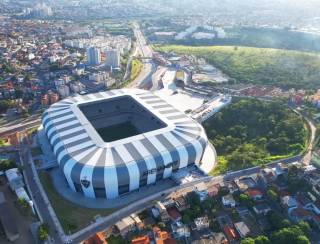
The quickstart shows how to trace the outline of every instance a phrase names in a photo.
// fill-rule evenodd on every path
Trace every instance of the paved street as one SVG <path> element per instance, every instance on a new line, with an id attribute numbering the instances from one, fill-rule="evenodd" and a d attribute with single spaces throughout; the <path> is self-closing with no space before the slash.
<path id="1" fill-rule="evenodd" d="M 40 190 L 36 181 L 35 178 L 31 165 L 31 153 L 28 147 L 29 146 L 22 142 L 21 146 L 20 155 L 22 164 L 24 167 L 24 175 L 29 192 L 32 192 L 31 198 L 35 204 L 36 209 L 39 215 L 40 219 L 43 222 L 49 225 L 51 233 L 50 234 L 53 239 L 54 244 L 55 243 L 63 243 L 63 242 L 60 235 L 55 231 L 57 227 L 57 226 L 53 219 L 48 210 L 48 204 L 46 200 L 44 199 L 40 193 Z"/>
<path id="2" fill-rule="evenodd" d="M 152 75 L 155 71 L 156 70 L 156 66 L 152 60 L 153 55 L 153 51 L 147 43 L 143 34 L 140 29 L 139 25 L 136 22 L 134 25 L 134 34 L 137 40 L 136 42 L 137 44 L 136 53 L 135 51 L 134 56 L 138 57 L 142 57 L 143 68 L 138 76 L 129 86 L 129 87 L 134 88 L 148 88 L 152 86 Z"/>

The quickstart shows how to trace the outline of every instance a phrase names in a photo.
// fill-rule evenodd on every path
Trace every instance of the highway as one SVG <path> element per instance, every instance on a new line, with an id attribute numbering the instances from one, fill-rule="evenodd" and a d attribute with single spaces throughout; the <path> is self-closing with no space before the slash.
<path id="1" fill-rule="evenodd" d="M 143 88 L 147 89 L 152 86 L 152 75 L 155 71 L 156 70 L 156 66 L 152 59 L 153 55 L 153 51 L 149 45 L 148 45 L 144 36 L 138 24 L 134 22 L 134 34 L 136 38 L 136 49 L 133 55 L 133 56 L 137 57 L 141 57 L 141 60 L 143 64 L 143 67 L 140 73 L 136 79 L 129 85 L 129 88 Z"/>
<path id="2" fill-rule="evenodd" d="M 38 117 L 35 117 L 30 120 L 25 121 L 15 124 L 9 125 L 5 125 L 1 126 L 0 131 L 0 137 L 2 137 L 8 134 L 10 134 L 16 132 L 25 130 L 40 125 L 41 121 L 40 116 L 36 116 Z"/>

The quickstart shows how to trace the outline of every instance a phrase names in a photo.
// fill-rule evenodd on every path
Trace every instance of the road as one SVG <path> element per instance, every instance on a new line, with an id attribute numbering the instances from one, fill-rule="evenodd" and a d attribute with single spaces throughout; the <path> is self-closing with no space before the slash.
<path id="1" fill-rule="evenodd" d="M 134 22 L 133 27 L 134 25 L 134 34 L 136 38 L 136 49 L 133 55 L 133 56 L 142 58 L 141 60 L 143 64 L 143 67 L 140 73 L 136 79 L 129 85 L 129 88 L 149 88 L 149 86 L 152 86 L 152 75 L 155 71 L 156 70 L 156 66 L 152 59 L 153 55 L 153 51 L 151 47 L 147 44 L 146 40 L 138 24 Z"/>
<path id="2" fill-rule="evenodd" d="M 40 116 L 36 116 L 38 117 L 35 117 L 30 120 L 24 121 L 20 123 L 14 124 L 9 126 L 5 125 L 2 125 L 0 129 L 0 137 L 7 135 L 5 134 L 10 134 L 18 131 L 22 131 L 26 129 L 27 129 L 40 125 L 41 121 Z"/>
<path id="3" fill-rule="evenodd" d="M 57 226 L 56 220 L 54 219 L 50 213 L 48 199 L 43 198 L 43 196 L 39 187 L 39 182 L 37 182 L 38 178 L 37 176 L 35 177 L 31 162 L 32 162 L 31 153 L 29 148 L 25 140 L 20 145 L 20 159 L 23 166 L 23 172 L 24 178 L 26 182 L 27 187 L 33 201 L 39 217 L 42 222 L 49 225 L 50 233 L 53 243 L 64 243 L 63 239 L 60 237 L 64 235 L 62 234 L 60 229 L 60 234 L 56 232 Z"/>
<path id="4" fill-rule="evenodd" d="M 302 163 L 305 165 L 309 165 L 311 161 L 312 157 L 313 147 L 316 137 L 316 131 L 317 129 L 313 122 L 308 118 L 305 115 L 304 117 L 308 124 L 311 132 L 309 144 L 305 154 L 302 160 Z"/>

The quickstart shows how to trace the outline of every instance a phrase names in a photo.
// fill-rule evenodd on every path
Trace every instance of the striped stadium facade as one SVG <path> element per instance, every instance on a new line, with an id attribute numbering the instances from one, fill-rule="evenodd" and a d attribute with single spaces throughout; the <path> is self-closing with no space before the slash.
<path id="1" fill-rule="evenodd" d="M 170 177 L 172 173 L 193 164 L 199 165 L 208 141 L 203 127 L 198 123 L 151 92 L 137 89 L 121 89 L 67 98 L 54 104 L 43 113 L 42 124 L 55 154 L 61 170 L 62 170 L 70 188 L 77 192 L 83 193 L 86 197 L 114 199 L 123 194 L 137 189 L 143 186 L 155 183 L 157 181 Z M 84 105 L 93 103 L 89 112 L 95 113 L 94 109 L 100 107 L 99 102 L 109 101 L 126 96 L 134 99 L 141 107 L 136 111 L 147 111 L 160 120 L 165 126 L 155 130 L 111 142 L 105 142 L 99 135 L 91 123 L 79 108 Z M 130 102 L 121 103 L 123 111 L 130 111 Z M 102 108 L 113 109 L 107 104 Z"/>

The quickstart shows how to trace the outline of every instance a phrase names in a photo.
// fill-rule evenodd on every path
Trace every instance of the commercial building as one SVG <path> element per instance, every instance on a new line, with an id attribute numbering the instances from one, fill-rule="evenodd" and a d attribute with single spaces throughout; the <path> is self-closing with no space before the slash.
<path id="1" fill-rule="evenodd" d="M 205 131 L 200 124 L 173 107 L 161 98 L 150 92 L 137 89 L 121 89 L 67 98 L 54 104 L 43 114 L 42 123 L 47 136 L 70 188 L 91 198 L 104 198 L 113 199 L 125 193 L 133 191 L 171 176 L 172 173 L 191 165 L 200 166 L 202 157 L 208 141 Z"/>
<path id="2" fill-rule="evenodd" d="M 101 62 L 101 57 L 100 50 L 97 48 L 93 47 L 89 47 L 87 50 L 87 59 L 88 65 L 95 66 L 100 64 Z"/>
<path id="3" fill-rule="evenodd" d="M 119 68 L 120 66 L 120 53 L 119 51 L 114 49 L 110 50 L 106 49 L 108 50 L 105 50 L 105 54 L 106 60 L 105 62 L 106 66 L 111 68 L 112 69 Z"/>

